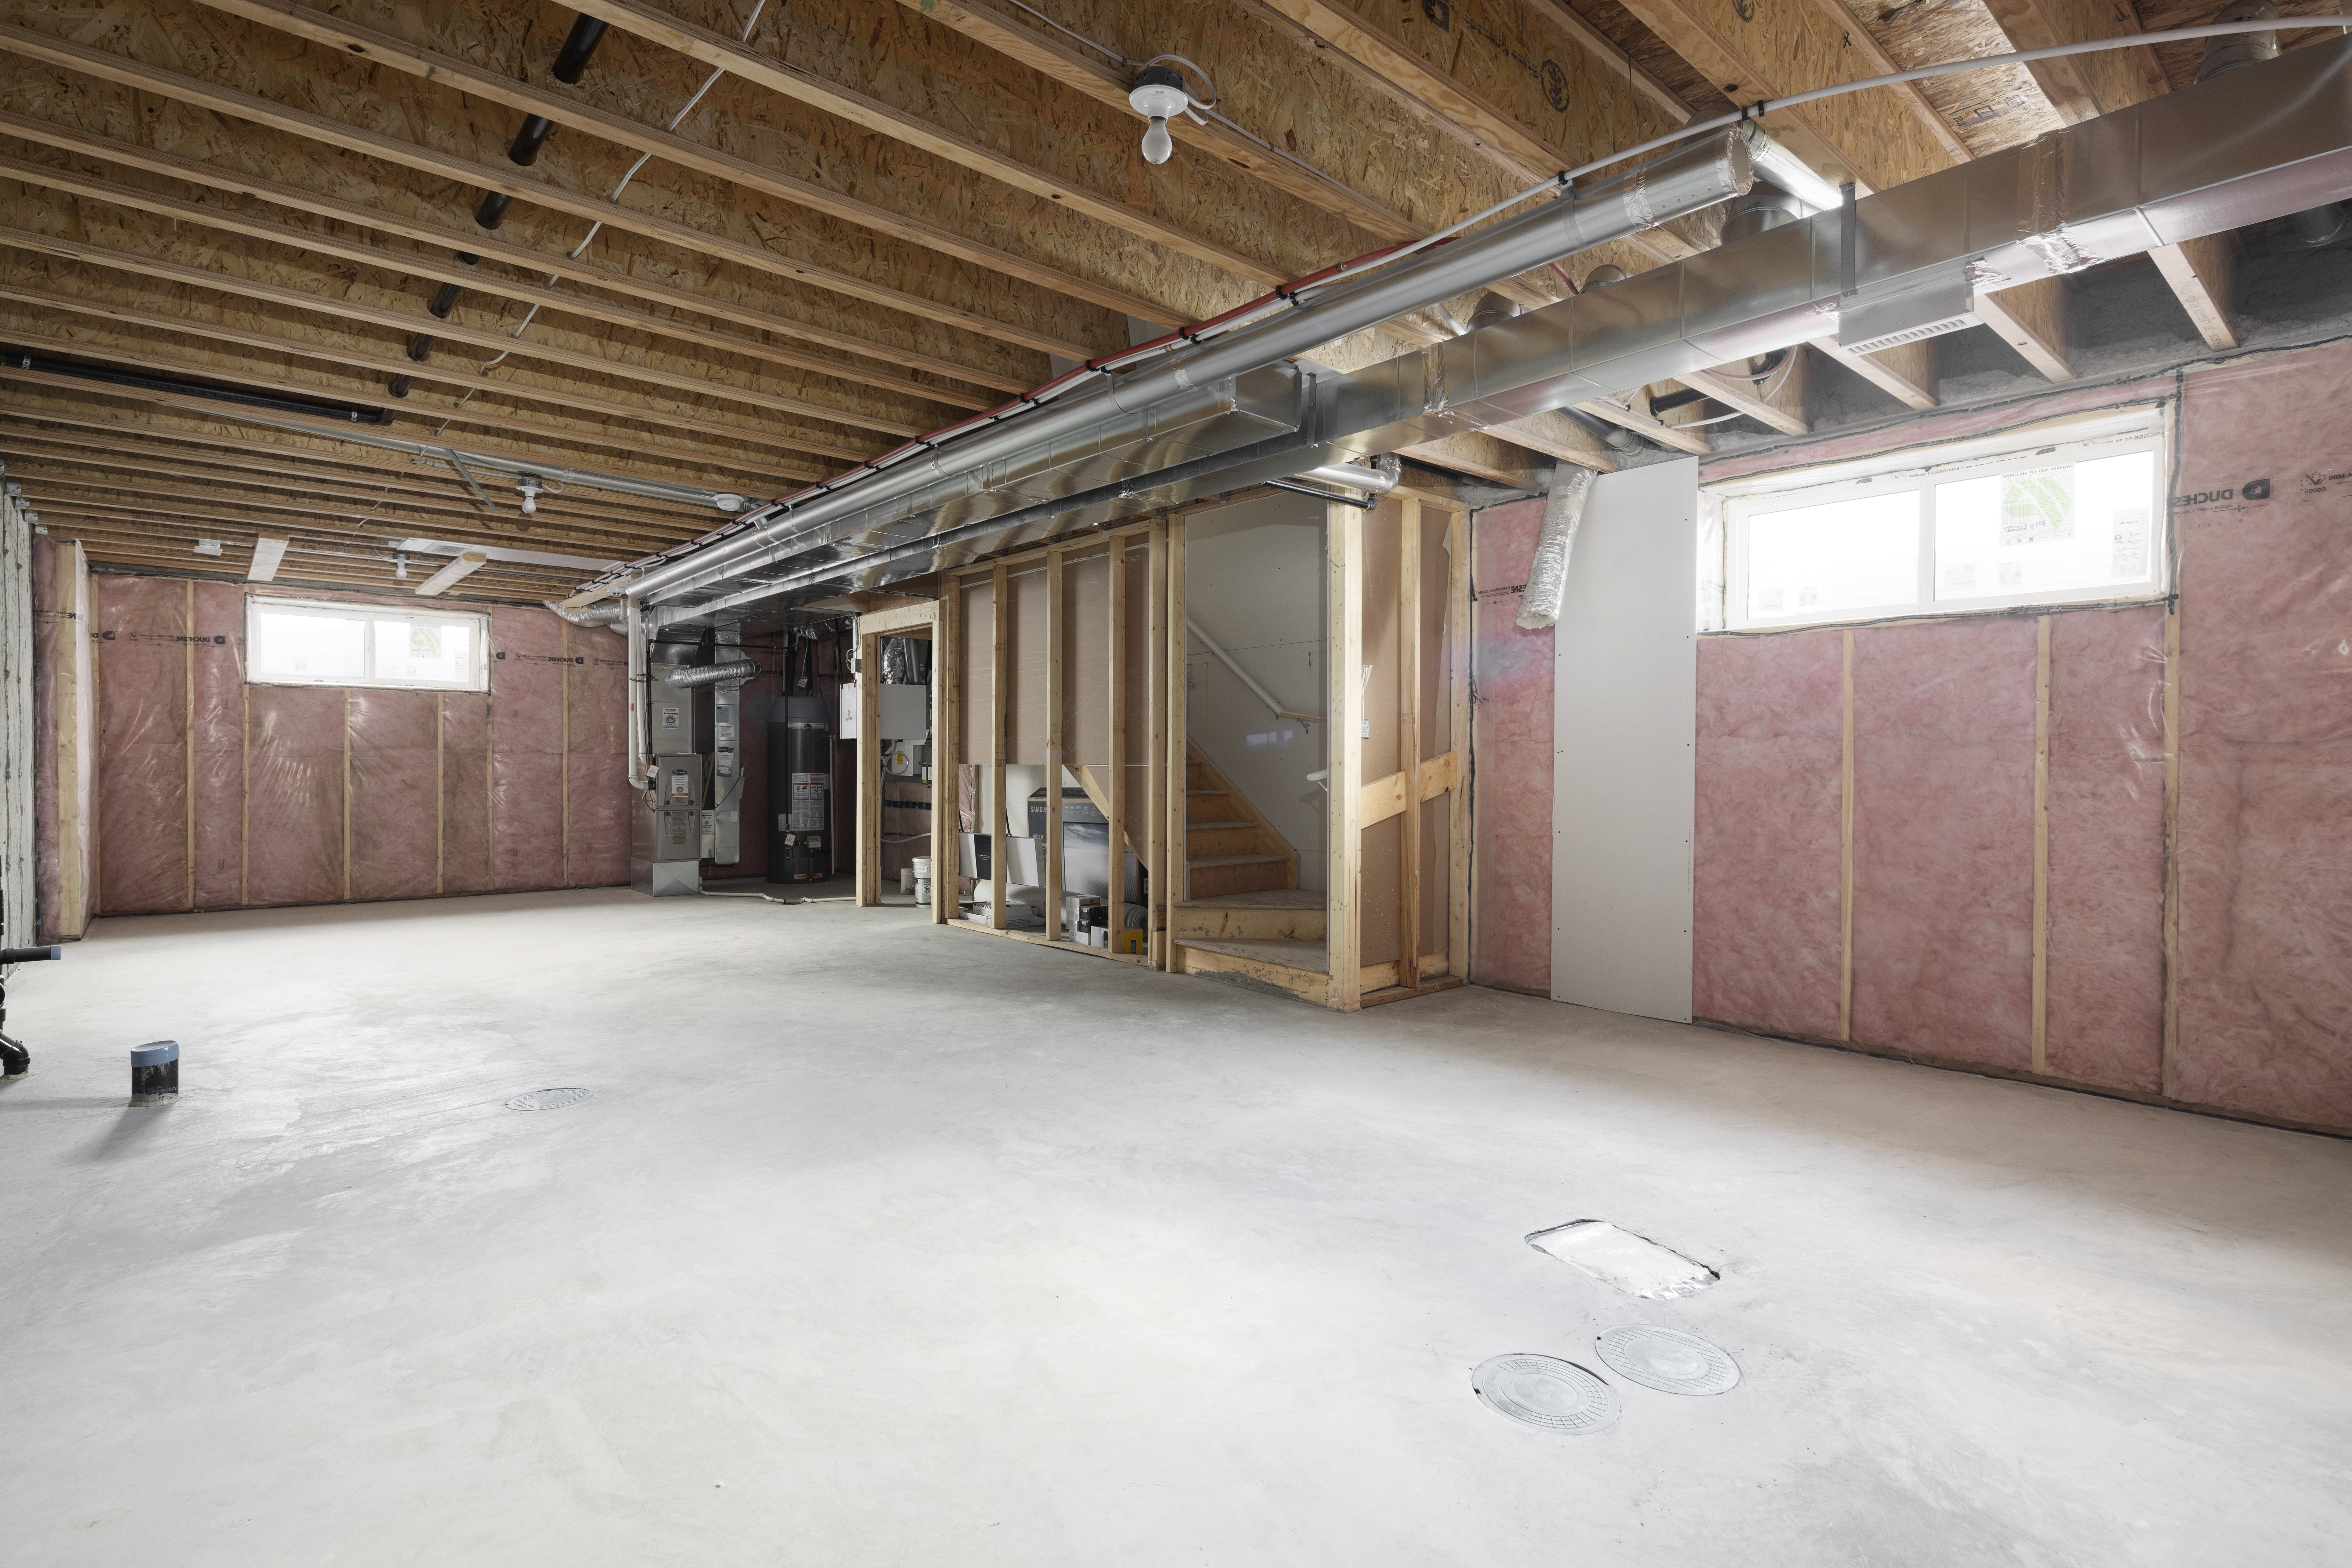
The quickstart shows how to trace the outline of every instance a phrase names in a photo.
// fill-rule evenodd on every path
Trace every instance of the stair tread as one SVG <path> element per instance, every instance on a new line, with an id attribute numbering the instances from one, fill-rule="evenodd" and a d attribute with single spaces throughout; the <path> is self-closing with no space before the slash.
<path id="1" fill-rule="evenodd" d="M 1240 855 L 1198 858 L 1187 858 L 1186 866 L 1192 868 L 1275 863 L 1287 863 L 1291 858 L 1289 855 L 1268 854 Z"/>
<path id="2" fill-rule="evenodd" d="M 1319 889 L 1280 889 L 1245 891 L 1183 900 L 1176 907 L 1185 909 L 1244 909 L 1324 910 L 1328 902 L 1326 893 Z"/>
<path id="3" fill-rule="evenodd" d="M 1192 949 L 1219 952 L 1321 974 L 1328 973 L 1328 948 L 1323 941 L 1266 938 L 1198 938 L 1181 936 L 1174 939 L 1179 945 Z"/>

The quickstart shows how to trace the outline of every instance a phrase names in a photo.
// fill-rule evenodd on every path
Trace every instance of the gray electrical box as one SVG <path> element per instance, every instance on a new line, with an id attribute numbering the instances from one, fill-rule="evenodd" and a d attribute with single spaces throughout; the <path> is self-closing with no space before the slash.
<path id="1" fill-rule="evenodd" d="M 886 778 L 913 780 L 925 777 L 929 756 L 931 689 L 926 685 L 882 685 L 877 691 L 879 752 Z"/>

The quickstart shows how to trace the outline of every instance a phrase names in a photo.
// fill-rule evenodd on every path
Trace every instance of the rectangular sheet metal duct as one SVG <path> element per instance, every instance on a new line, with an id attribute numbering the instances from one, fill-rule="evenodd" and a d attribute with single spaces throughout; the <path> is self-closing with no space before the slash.
<path id="1" fill-rule="evenodd" d="M 2287 215 L 2352 195 L 2352 37 L 2311 47 L 1859 201 L 1849 265 L 1843 211 L 1824 212 L 1342 377 L 1297 375 L 1291 412 L 1276 413 L 1271 388 L 1246 399 L 1257 419 L 1229 426 L 1232 463 L 1219 464 L 1215 439 L 1189 439 L 1155 462 L 1149 443 L 1121 447 L 1117 468 L 1082 461 L 1031 463 L 1019 497 L 981 497 L 984 481 L 961 482 L 951 497 L 905 487 L 894 502 L 860 510 L 847 529 L 813 529 L 665 566 L 641 593 L 668 624 L 814 598 L 848 584 L 870 589 L 1025 539 L 1052 536 L 1276 477 L 1466 433 L 1833 333 L 1844 311 L 1899 321 L 1906 295 L 1933 306 Z M 989 518 L 1004 513 L 1005 533 L 858 568 L 857 558 Z M 997 461 L 1019 468 L 1028 458 L 1008 450 Z"/>

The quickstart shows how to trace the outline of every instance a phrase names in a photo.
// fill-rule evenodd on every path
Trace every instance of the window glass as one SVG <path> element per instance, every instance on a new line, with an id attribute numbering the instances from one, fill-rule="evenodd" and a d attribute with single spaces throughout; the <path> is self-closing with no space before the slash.
<path id="1" fill-rule="evenodd" d="M 1904 490 L 1757 515 L 1749 521 L 1747 554 L 1748 615 L 1754 619 L 1828 617 L 1843 612 L 1910 604 L 1916 596 L 1919 542 L 1917 491 Z"/>
<path id="2" fill-rule="evenodd" d="M 363 678 L 366 672 L 365 616 L 265 609 L 255 614 L 250 659 L 255 679 L 319 682 L 345 681 Z"/>
<path id="3" fill-rule="evenodd" d="M 465 612 L 411 612 L 400 609 L 290 602 L 255 596 L 247 600 L 248 680 L 263 683 L 384 687 L 429 689 L 487 690 L 488 683 L 485 655 L 486 616 Z"/>
<path id="4" fill-rule="evenodd" d="M 2144 584 L 2152 578 L 2155 500 L 2154 454 L 2137 452 L 2112 458 L 2008 471 L 1935 486 L 1937 600 L 1948 601 Z"/>

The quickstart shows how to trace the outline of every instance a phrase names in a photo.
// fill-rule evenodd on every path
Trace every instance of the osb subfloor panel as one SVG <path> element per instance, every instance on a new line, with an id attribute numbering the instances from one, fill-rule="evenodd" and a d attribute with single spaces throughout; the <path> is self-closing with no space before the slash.
<path id="1" fill-rule="evenodd" d="M 35 1047 L 35 1073 L 0 1091 L 0 1322 L 6 1330 L 0 1563 L 247 1568 L 262 1563 L 1087 1568 L 1790 1564 L 2339 1564 L 2352 1531 L 2352 1144 L 1810 1047 L 1615 1016 L 1472 987 L 1349 1016 L 1233 987 L 930 927 L 914 911 L 593 891 L 103 921 L 61 962 L 16 973 L 8 1025 Z M 1470 1369 L 1509 1351 L 1571 1358 L 1618 1384 L 1622 1419 L 1597 1436 L 1557 1436 L 1506 1421 L 1473 1397 Z M 1603 1217 L 1720 1269 L 1721 1283 L 1687 1300 L 1635 1300 L 1525 1245 L 1529 1231 Z M 1592 1336 L 1628 1321 L 1690 1330 L 1737 1357 L 1744 1382 L 1712 1399 L 1656 1394 L 1606 1373 Z M 180 1039 L 185 1098 L 169 1110 L 123 1110 L 129 1046 Z M 555 1085 L 594 1091 L 572 1110 L 510 1111 L 508 1096 Z"/>
<path id="2" fill-rule="evenodd" d="M 1182 947 L 1224 953 L 1323 974 L 1328 973 L 1328 949 L 1324 941 L 1259 938 L 1202 938 L 1180 937 L 1176 939 Z"/>

